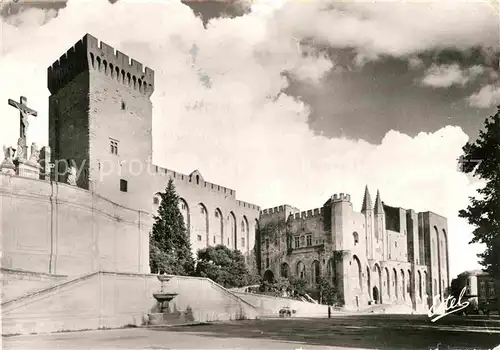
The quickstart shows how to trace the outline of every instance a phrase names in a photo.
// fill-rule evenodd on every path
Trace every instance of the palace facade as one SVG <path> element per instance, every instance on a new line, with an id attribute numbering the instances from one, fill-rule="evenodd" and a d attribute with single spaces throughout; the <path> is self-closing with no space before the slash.
<path id="1" fill-rule="evenodd" d="M 286 205 L 263 210 L 260 217 L 261 234 L 260 238 L 261 268 L 265 279 L 293 276 L 307 281 L 310 287 L 314 288 L 319 277 L 328 278 L 342 294 L 347 308 L 364 308 L 371 303 L 406 304 L 416 310 L 423 310 L 432 303 L 432 296 L 439 295 L 443 296 L 449 284 L 449 270 L 447 224 L 447 219 L 432 212 L 417 213 L 413 211 L 387 205 L 382 200 L 378 191 L 373 205 L 370 193 L 366 187 L 361 212 L 354 212 L 350 194 L 335 194 L 324 203 L 322 207 L 305 211 Z"/>

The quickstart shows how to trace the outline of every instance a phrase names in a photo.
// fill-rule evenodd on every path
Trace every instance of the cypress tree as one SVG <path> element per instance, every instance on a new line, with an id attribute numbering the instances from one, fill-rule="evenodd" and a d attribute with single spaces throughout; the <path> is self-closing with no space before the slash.
<path id="1" fill-rule="evenodd" d="M 153 273 L 163 273 L 177 275 L 193 275 L 195 263 L 192 254 L 190 240 L 182 214 L 179 208 L 179 197 L 176 192 L 172 179 L 170 179 L 164 193 L 157 193 L 161 201 L 157 213 L 154 217 L 154 221 L 152 232 L 150 239 L 150 265 Z"/>

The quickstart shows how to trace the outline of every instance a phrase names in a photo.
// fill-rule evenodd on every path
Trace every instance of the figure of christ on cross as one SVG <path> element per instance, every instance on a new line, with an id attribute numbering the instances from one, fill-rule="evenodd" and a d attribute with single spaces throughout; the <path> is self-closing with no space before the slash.
<path id="1" fill-rule="evenodd" d="M 27 107 L 27 98 L 23 96 L 20 97 L 20 102 L 17 102 L 11 99 L 7 100 L 9 105 L 14 107 L 20 111 L 20 138 L 26 140 L 27 130 L 29 123 L 28 117 L 31 115 L 37 117 L 37 112 Z"/>

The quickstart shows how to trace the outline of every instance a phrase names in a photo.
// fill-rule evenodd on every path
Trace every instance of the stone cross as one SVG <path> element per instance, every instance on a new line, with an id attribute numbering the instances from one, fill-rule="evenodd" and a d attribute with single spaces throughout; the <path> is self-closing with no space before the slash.
<path id="1" fill-rule="evenodd" d="M 14 107 L 20 111 L 20 138 L 26 140 L 27 129 L 29 125 L 28 117 L 31 115 L 37 117 L 37 112 L 27 107 L 27 98 L 23 96 L 20 97 L 20 102 L 17 102 L 11 99 L 8 99 L 8 104 Z"/>

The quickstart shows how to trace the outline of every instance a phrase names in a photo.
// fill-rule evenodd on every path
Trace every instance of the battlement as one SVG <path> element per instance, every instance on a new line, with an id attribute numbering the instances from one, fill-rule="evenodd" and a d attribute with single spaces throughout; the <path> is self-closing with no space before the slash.
<path id="1" fill-rule="evenodd" d="M 331 198 L 332 202 L 340 202 L 345 201 L 350 202 L 350 195 L 348 194 L 341 193 L 339 194 L 334 194 Z"/>
<path id="2" fill-rule="evenodd" d="M 280 213 L 285 211 L 285 207 L 286 206 L 282 205 L 277 207 L 265 209 L 261 211 L 260 215 L 270 215 Z"/>
<path id="3" fill-rule="evenodd" d="M 82 72 L 92 70 L 100 72 L 104 75 L 134 89 L 148 97 L 151 96 L 154 90 L 154 71 L 147 67 L 143 68 L 142 64 L 103 42 L 99 42 L 98 39 L 88 34 L 87 34 L 74 45 L 64 54 L 48 68 L 48 87 L 51 93 L 55 93 Z"/>
<path id="4" fill-rule="evenodd" d="M 155 175 L 164 176 L 174 179 L 176 181 L 185 183 L 189 185 L 201 188 L 211 192 L 220 194 L 236 200 L 238 206 L 255 210 L 259 211 L 260 207 L 254 204 L 238 200 L 235 199 L 236 195 L 236 191 L 232 189 L 209 182 L 202 179 L 197 180 L 188 175 L 169 169 L 154 165 L 152 165 L 151 173 Z"/>
<path id="5" fill-rule="evenodd" d="M 300 210 L 288 204 L 287 204 L 279 206 L 272 208 L 268 208 L 261 211 L 260 214 L 262 216 L 280 214 L 278 213 L 283 213 L 288 210 L 291 211 L 297 212 Z"/>
<path id="6" fill-rule="evenodd" d="M 315 217 L 324 215 L 324 208 L 317 208 L 315 209 L 309 210 L 298 213 L 293 214 L 293 219 L 302 219 Z"/>
<path id="7" fill-rule="evenodd" d="M 260 211 L 260 207 L 256 205 L 246 202 L 238 200 L 236 200 L 238 206 L 246 208 L 249 208 L 255 210 Z"/>

